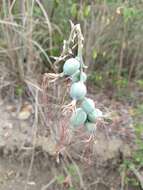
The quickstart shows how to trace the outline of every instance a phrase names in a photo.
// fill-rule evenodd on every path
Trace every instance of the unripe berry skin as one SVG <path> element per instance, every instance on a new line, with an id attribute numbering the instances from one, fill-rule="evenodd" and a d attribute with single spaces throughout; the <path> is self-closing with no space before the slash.
<path id="1" fill-rule="evenodd" d="M 85 123 L 85 122 L 87 118 L 87 114 L 80 108 L 76 109 L 75 113 L 74 111 L 70 120 L 71 125 L 75 127 L 77 127 Z"/>
<path id="2" fill-rule="evenodd" d="M 75 82 L 77 83 L 73 83 L 70 90 L 70 95 L 72 99 L 77 100 L 82 100 L 85 96 L 87 92 L 87 91 L 86 87 L 83 82 Z"/>
<path id="3" fill-rule="evenodd" d="M 95 109 L 94 111 L 88 114 L 88 120 L 92 122 L 96 122 L 97 119 L 103 116 L 101 111 L 99 109 Z"/>
<path id="4" fill-rule="evenodd" d="M 79 69 L 78 71 L 71 76 L 71 79 L 73 83 L 76 82 L 80 81 L 85 82 L 87 80 L 87 76 L 86 73 L 82 72 L 81 73 Z"/>
<path id="5" fill-rule="evenodd" d="M 93 100 L 89 98 L 85 98 L 83 101 L 81 106 L 84 111 L 88 114 L 94 111 L 95 109 L 94 101 Z"/>
<path id="6" fill-rule="evenodd" d="M 65 63 L 63 67 L 63 72 L 65 76 L 71 76 L 72 75 L 79 70 L 80 66 L 80 62 L 76 59 L 75 58 L 71 58 L 69 59 L 65 62 Z"/>
<path id="7" fill-rule="evenodd" d="M 86 130 L 90 133 L 95 133 L 96 129 L 96 128 L 95 124 L 90 122 L 86 122 L 85 125 Z"/>

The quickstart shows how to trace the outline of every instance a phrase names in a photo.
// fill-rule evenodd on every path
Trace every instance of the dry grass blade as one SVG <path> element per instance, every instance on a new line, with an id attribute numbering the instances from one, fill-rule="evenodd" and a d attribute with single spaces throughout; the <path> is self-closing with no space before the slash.
<path id="1" fill-rule="evenodd" d="M 38 85 L 33 83 L 33 82 L 30 81 L 25 79 L 24 82 L 28 85 L 30 85 L 36 89 L 42 92 L 43 91 Z"/>
<path id="2" fill-rule="evenodd" d="M 56 180 L 56 178 L 53 178 L 50 182 L 42 187 L 41 190 L 47 190 Z"/>
<path id="3" fill-rule="evenodd" d="M 13 0 L 10 6 L 10 12 L 12 12 L 12 10 L 17 0 Z"/>
<path id="4" fill-rule="evenodd" d="M 19 28 L 24 28 L 22 26 L 14 22 L 7 21 L 3 20 L 0 20 L 0 24 L 13 26 Z"/>
<path id="5" fill-rule="evenodd" d="M 80 171 L 78 166 L 72 158 L 70 154 L 66 151 L 66 153 L 69 159 L 70 159 L 76 170 L 80 180 L 80 185 L 83 190 L 87 190 L 87 189 L 84 183 L 81 172 Z"/>
<path id="6" fill-rule="evenodd" d="M 49 57 L 45 51 L 38 42 L 37 42 L 33 40 L 32 39 L 33 44 L 37 47 L 38 47 L 38 48 L 45 57 L 49 63 L 51 67 L 53 70 L 54 72 L 55 70 L 51 61 Z"/>
<path id="7" fill-rule="evenodd" d="M 35 93 L 34 95 L 32 91 L 31 91 L 33 95 L 33 97 L 35 100 L 35 119 L 33 125 L 33 146 L 31 160 L 27 175 L 26 183 L 24 189 L 25 190 L 29 189 L 28 188 L 28 184 L 31 174 L 34 161 L 35 151 L 36 142 L 36 138 L 38 126 L 38 91 L 36 88 Z"/>
<path id="8" fill-rule="evenodd" d="M 130 168 L 131 170 L 134 174 L 138 180 L 140 184 L 142 190 L 143 188 L 143 177 L 136 168 L 131 166 Z"/>
<path id="9" fill-rule="evenodd" d="M 52 29 L 50 21 L 47 13 L 42 4 L 39 0 L 36 0 L 37 3 L 41 9 L 45 17 L 46 21 L 47 24 L 49 29 L 50 43 L 50 50 L 54 49 L 52 47 Z"/>

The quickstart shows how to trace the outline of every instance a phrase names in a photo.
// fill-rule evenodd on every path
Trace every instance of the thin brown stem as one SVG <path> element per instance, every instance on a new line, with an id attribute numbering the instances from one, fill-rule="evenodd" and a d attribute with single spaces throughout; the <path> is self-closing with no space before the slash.
<path id="1" fill-rule="evenodd" d="M 122 41 L 120 55 L 119 63 L 118 76 L 118 80 L 120 80 L 122 70 L 123 64 L 124 53 L 125 45 L 125 39 L 126 27 L 124 22 L 123 30 Z"/>

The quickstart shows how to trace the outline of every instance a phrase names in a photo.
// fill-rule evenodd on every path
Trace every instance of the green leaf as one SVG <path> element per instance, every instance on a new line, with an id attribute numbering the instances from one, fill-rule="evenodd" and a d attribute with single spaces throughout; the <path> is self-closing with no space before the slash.
<path id="1" fill-rule="evenodd" d="M 63 183 L 65 179 L 64 175 L 60 175 L 56 177 L 57 181 L 58 184 L 62 184 Z"/>
<path id="2" fill-rule="evenodd" d="M 127 22 L 132 19 L 138 15 L 138 11 L 134 8 L 133 7 L 129 8 L 128 7 L 124 7 L 123 12 L 123 14 L 125 22 Z"/>
<path id="3" fill-rule="evenodd" d="M 75 2 L 73 5 L 72 3 L 71 12 L 72 17 L 76 17 L 77 15 L 77 4 Z"/>
<path id="4" fill-rule="evenodd" d="M 68 190 L 77 190 L 73 187 L 69 187 Z"/>
<path id="5" fill-rule="evenodd" d="M 74 176 L 76 174 L 76 170 L 75 166 L 71 164 L 70 166 L 69 164 L 68 170 L 71 176 Z"/>
<path id="6" fill-rule="evenodd" d="M 138 87 L 143 88 L 143 80 L 141 79 L 139 80 L 136 81 L 136 83 L 140 86 Z"/>
<path id="7" fill-rule="evenodd" d="M 84 16 L 84 17 L 88 17 L 90 13 L 91 9 L 91 6 L 90 5 L 86 5 L 84 8 L 83 12 Z"/>
<path id="8" fill-rule="evenodd" d="M 15 92 L 17 96 L 21 96 L 22 95 L 24 91 L 23 86 L 19 85 L 17 85 L 15 89 Z"/>
<path id="9" fill-rule="evenodd" d="M 92 54 L 94 61 L 97 57 L 97 53 L 96 49 L 94 49 Z"/>

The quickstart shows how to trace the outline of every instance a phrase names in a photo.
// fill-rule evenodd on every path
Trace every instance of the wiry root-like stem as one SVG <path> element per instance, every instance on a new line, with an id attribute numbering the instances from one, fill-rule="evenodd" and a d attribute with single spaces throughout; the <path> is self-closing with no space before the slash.
<path id="1" fill-rule="evenodd" d="M 60 74 L 52 73 L 45 73 L 44 76 L 44 80 L 47 80 L 48 83 L 52 83 L 56 81 L 56 80 L 60 78 L 61 75 Z"/>
<path id="2" fill-rule="evenodd" d="M 89 143 L 93 141 L 94 139 L 94 134 L 91 134 L 89 138 L 86 140 L 82 142 L 86 143 Z"/>
<path id="3" fill-rule="evenodd" d="M 76 100 L 73 100 L 70 104 L 62 106 L 62 110 L 63 114 L 66 114 L 68 112 L 72 112 L 76 111 Z"/>

